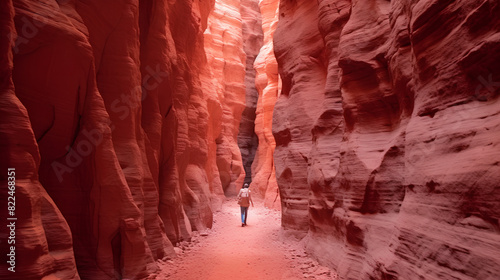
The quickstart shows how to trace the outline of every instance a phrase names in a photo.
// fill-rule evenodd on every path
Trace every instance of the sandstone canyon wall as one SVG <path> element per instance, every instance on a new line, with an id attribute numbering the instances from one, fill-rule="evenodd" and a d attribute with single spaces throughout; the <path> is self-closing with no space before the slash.
<path id="1" fill-rule="evenodd" d="M 299 0 L 280 2 L 280 18 L 274 39 L 275 51 L 283 84 L 281 94 L 274 109 L 273 132 L 276 140 L 275 165 L 282 200 L 284 229 L 305 237 L 308 251 L 337 271 L 342 279 L 496 279 L 500 277 L 500 165 L 500 102 L 498 98 L 500 90 L 500 20 L 500 4 L 496 1 L 440 1 L 324 0 L 314 1 Z"/>
<path id="2" fill-rule="evenodd" d="M 91 7 L 79 16 L 72 2 L 29 2 L 15 1 L 15 22 L 18 36 L 14 50 L 13 80 L 16 94 L 27 109 L 40 153 L 40 168 L 38 173 L 40 181 L 63 215 L 71 229 L 76 263 L 82 278 L 141 277 L 148 274 L 147 264 L 153 262 L 153 254 L 166 255 L 169 243 L 164 234 L 153 243 L 145 234 L 161 234 L 159 221 L 146 225 L 149 219 L 155 219 L 156 214 L 149 211 L 156 206 L 145 201 L 144 193 L 148 174 L 141 178 L 137 173 L 149 171 L 139 163 L 143 157 L 139 133 L 132 133 L 137 128 L 134 122 L 127 124 L 117 116 L 119 112 L 110 110 L 109 115 L 106 109 L 122 92 L 129 97 L 138 79 L 137 73 L 133 73 L 133 56 L 123 70 L 129 76 L 126 83 L 113 84 L 120 90 L 114 91 L 113 87 L 106 87 L 107 81 L 114 80 L 118 74 L 112 71 L 121 68 L 106 68 L 106 61 L 94 61 L 94 52 L 99 52 L 99 38 L 91 38 L 92 25 L 85 27 L 83 18 L 92 15 Z M 131 149 L 130 168 L 128 173 L 119 165 L 125 163 L 127 155 L 125 149 Z M 137 110 L 127 112 L 123 119 L 130 120 L 137 116 Z M 122 25 L 128 33 L 134 26 L 128 22 Z M 125 46 L 122 50 L 128 59 L 128 44 L 119 44 Z M 124 12 L 134 8 L 129 5 L 123 5 Z M 116 122 L 110 128 L 110 121 L 114 116 Z M 111 78 L 100 76 L 107 71 Z M 38 215 L 47 216 L 43 209 Z M 120 132 L 125 135 L 121 138 L 117 136 Z M 120 47 L 115 51 L 120 55 Z M 19 240 L 25 235 L 19 234 Z M 104 25 L 102 31 L 106 34 Z"/>
<path id="3" fill-rule="evenodd" d="M 225 190 L 243 182 L 244 173 L 236 142 L 239 120 L 244 104 L 244 55 L 238 1 L 228 1 L 222 6 L 215 5 L 215 1 L 162 1 L 158 0 L 105 2 L 81 0 L 45 1 L 16 0 L 2 2 L 1 32 L 2 90 L 0 114 L 2 169 L 16 168 L 17 190 L 18 273 L 9 275 L 2 266 L 2 279 L 98 279 L 143 278 L 156 272 L 155 260 L 174 256 L 173 244 L 190 238 L 192 230 L 203 230 L 212 226 L 212 213 L 220 204 Z M 2 172 L 2 198 L 6 198 L 7 175 Z M 205 45 L 204 30 L 210 30 L 215 39 Z M 236 15 L 221 17 L 226 11 L 236 11 Z M 204 88 L 208 76 L 214 88 Z M 228 30 L 234 34 L 223 35 Z"/>
<path id="4" fill-rule="evenodd" d="M 305 239 L 308 252 L 339 272 L 341 279 L 500 279 L 500 118 L 500 68 L 500 5 L 498 1 L 398 0 L 258 0 L 168 0 L 99 1 L 95 0 L 7 0 L 0 2 L 0 140 L 2 201 L 8 201 L 8 168 L 15 168 L 17 274 L 7 271 L 7 256 L 3 253 L 1 279 L 139 279 L 155 275 L 156 260 L 175 256 L 173 245 L 190 239 L 193 231 L 212 227 L 212 215 L 226 195 L 234 195 L 245 179 L 262 196 L 267 207 L 278 208 L 281 200 L 283 229 Z M 1 237 L 1 252 L 9 251 L 4 228 Z M 0 219 L 6 221 L 9 213 L 3 210 Z"/>
<path id="5" fill-rule="evenodd" d="M 0 198 L 6 207 L 9 201 L 9 211 L 2 210 L 0 216 L 3 222 L 10 218 L 18 218 L 3 225 L 0 248 L 2 252 L 0 278 L 5 279 L 15 279 L 11 276 L 16 272 L 16 279 L 40 279 L 45 276 L 54 277 L 58 276 L 65 279 L 80 279 L 77 272 L 73 250 L 71 231 L 66 221 L 53 201 L 39 181 L 38 171 L 40 166 L 40 156 L 35 136 L 26 109 L 16 96 L 12 78 L 13 60 L 13 54 L 10 40 L 0 40 L 0 135 L 0 149 L 2 157 L 0 166 L 3 171 L 0 177 L 2 189 Z M 0 37 L 15 39 L 16 33 L 14 22 L 14 11 L 11 0 L 0 2 Z M 17 236 L 17 243 L 6 242 L 7 237 Z M 11 265 L 11 256 L 14 256 L 15 265 Z M 12 245 L 16 247 L 14 251 L 10 250 Z M 15 272 L 7 269 L 12 268 Z"/>
<path id="6" fill-rule="evenodd" d="M 214 8 L 208 19 L 208 26 L 204 33 L 205 51 L 207 58 L 207 62 L 203 77 L 204 78 L 203 89 L 208 98 L 210 130 L 208 142 L 212 144 L 208 151 L 213 153 L 210 159 L 215 159 L 207 173 L 215 175 L 226 194 L 231 195 L 236 195 L 244 180 L 245 174 L 240 150 L 237 143 L 237 138 L 240 125 L 240 119 L 245 106 L 245 95 L 246 57 L 243 47 L 242 18 L 240 10 L 241 4 L 239 0 L 230 1 L 216 1 Z"/>
<path id="7" fill-rule="evenodd" d="M 252 188 L 256 189 L 264 198 L 265 206 L 271 208 L 280 208 L 281 203 L 279 198 L 278 187 L 276 180 L 273 156 L 275 146 L 275 142 L 272 132 L 272 122 L 274 105 L 278 97 L 279 87 L 279 79 L 276 59 L 274 55 L 273 40 L 274 33 L 278 22 L 278 14 L 279 2 L 272 0 L 264 0 L 259 2 L 260 11 L 262 15 L 262 29 L 264 33 L 264 43 L 255 61 L 254 66 L 256 73 L 256 77 L 255 84 L 258 91 L 258 98 L 255 121 L 255 130 L 259 140 L 259 144 L 256 153 L 255 160 L 252 165 L 252 177 L 253 181 Z"/>
<path id="8" fill-rule="evenodd" d="M 244 51 L 246 55 L 245 78 L 245 108 L 242 114 L 239 130 L 238 139 L 238 145 L 240 149 L 245 173 L 245 182 L 250 183 L 253 177 L 252 170 L 252 165 L 254 161 L 259 141 L 255 129 L 255 125 L 256 111 L 259 94 L 256 87 L 256 72 L 254 66 L 255 60 L 261 49 L 263 42 L 262 18 L 258 1 L 250 0 L 241 0 L 240 12 L 242 17 L 242 30 Z"/>

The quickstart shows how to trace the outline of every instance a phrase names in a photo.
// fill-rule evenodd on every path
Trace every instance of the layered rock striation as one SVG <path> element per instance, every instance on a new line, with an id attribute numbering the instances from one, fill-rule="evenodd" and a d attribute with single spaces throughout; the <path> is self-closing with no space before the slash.
<path id="1" fill-rule="evenodd" d="M 134 58 L 129 56 L 129 46 L 116 42 L 118 46 L 115 52 L 131 59 L 123 65 L 110 66 L 102 53 L 108 51 L 99 37 L 91 36 L 97 25 L 84 20 L 99 19 L 91 6 L 78 6 L 82 9 L 80 15 L 75 8 L 75 3 L 65 2 L 32 2 L 14 1 L 16 26 L 18 37 L 14 50 L 13 80 L 16 94 L 28 111 L 33 132 L 40 151 L 40 181 L 70 226 L 77 267 L 82 278 L 144 277 L 148 274 L 147 264 L 153 262 L 152 248 L 161 258 L 167 254 L 168 245 L 173 254 L 172 245 L 161 232 L 154 201 L 146 201 L 144 193 L 147 189 L 146 180 L 151 177 L 148 167 L 143 165 L 145 149 L 140 149 L 142 133 L 136 123 L 129 121 L 137 117 L 138 107 L 122 106 L 120 96 L 135 97 L 138 93 L 131 90 L 139 83 L 138 64 L 131 63 Z M 110 14 L 109 23 L 101 29 L 103 36 L 113 38 L 113 31 L 127 33 L 134 30 L 133 19 L 121 25 L 125 30 L 118 31 L 112 27 L 120 17 L 120 13 L 137 11 L 133 5 L 124 5 L 114 18 Z M 146 239 L 149 233 L 153 239 L 160 235 L 159 244 Z M 120 80 L 120 71 L 130 78 Z M 136 98 L 132 103 L 138 105 L 141 100 Z M 113 46 L 113 40 L 109 40 L 107 46 Z M 150 218 L 157 221 L 146 224 Z M 42 210 L 38 215 L 48 215 Z"/>
<path id="2" fill-rule="evenodd" d="M 220 205 L 224 192 L 243 182 L 244 175 L 241 158 L 236 143 L 239 120 L 244 104 L 244 57 L 239 0 L 216 5 L 214 1 L 127 1 L 108 3 L 96 1 L 42 1 L 16 0 L 2 2 L 1 16 L 2 98 L 0 122 L 2 169 L 16 168 L 18 209 L 17 248 L 19 256 L 19 274 L 7 274 L 1 279 L 40 279 L 44 277 L 60 279 L 141 279 L 156 272 L 156 260 L 175 256 L 173 244 L 190 239 L 192 230 L 203 230 L 212 226 L 212 212 Z M 203 33 L 209 29 L 216 39 L 209 41 Z M 236 11 L 238 16 L 223 17 L 227 11 Z M 209 73 L 213 87 L 206 87 L 205 82 Z M 7 184 L 7 176 L 1 176 L 2 185 Z"/>
<path id="3" fill-rule="evenodd" d="M 245 173 L 245 182 L 250 183 L 254 177 L 252 173 L 252 165 L 254 161 L 259 141 L 255 127 L 256 112 L 259 95 L 256 86 L 256 71 L 254 67 L 254 63 L 260 51 L 263 44 L 263 38 L 262 19 L 258 1 L 248 0 L 241 0 L 240 11 L 242 19 L 242 30 L 244 51 L 246 55 L 245 76 L 245 108 L 242 114 L 239 130 L 238 139 L 238 145 L 241 152 L 242 160 Z"/>
<path id="4" fill-rule="evenodd" d="M 204 33 L 205 51 L 207 59 L 207 65 L 203 72 L 203 89 L 208 99 L 209 136 L 211 159 L 216 159 L 207 171 L 211 176 L 215 176 L 218 181 L 218 189 L 222 188 L 227 195 L 236 195 L 244 180 L 245 176 L 241 153 L 237 143 L 237 139 L 241 116 L 245 106 L 245 75 L 246 56 L 243 47 L 242 18 L 240 10 L 240 0 L 231 1 L 216 1 L 214 8 L 208 19 L 207 28 Z"/>
<path id="5" fill-rule="evenodd" d="M 278 1 L 266 0 L 259 2 L 260 11 L 262 15 L 262 29 L 264 33 L 264 43 L 255 61 L 254 66 L 256 73 L 256 78 L 255 82 L 258 93 L 258 101 L 256 110 L 255 125 L 255 130 L 259 140 L 259 144 L 252 167 L 253 188 L 257 189 L 259 193 L 263 195 L 264 199 L 264 203 L 266 207 L 278 209 L 281 205 L 279 197 L 278 186 L 276 180 L 273 156 L 275 146 L 275 142 L 272 132 L 272 123 L 274 106 L 278 97 L 279 89 L 279 85 L 278 66 L 274 55 L 273 38 L 276 28 L 278 20 Z"/>
<path id="6" fill-rule="evenodd" d="M 276 143 L 274 158 L 277 180 L 279 185 L 282 202 L 282 223 L 285 228 L 307 232 L 309 223 L 308 213 L 309 209 L 308 158 L 312 148 L 312 133 L 314 125 L 323 113 L 321 107 L 325 99 L 324 86 L 326 82 L 325 48 L 323 39 L 318 29 L 318 4 L 314 1 L 300 1 L 295 4 L 281 1 L 279 9 L 280 17 L 274 39 L 274 48 L 279 67 L 279 73 L 282 80 L 282 90 L 274 108 L 273 123 L 272 128 Z"/>
<path id="7" fill-rule="evenodd" d="M 18 36 L 14 25 L 14 8 L 11 0 L 0 2 L 0 36 L 9 40 L 0 40 L 0 130 L 0 152 L 2 156 L 0 167 L 3 171 L 0 177 L 2 189 L 0 195 L 1 201 L 5 202 L 5 208 L 0 215 L 2 222 L 2 237 L 0 248 L 2 252 L 0 278 L 5 279 L 40 279 L 44 277 L 67 279 L 80 279 L 76 268 L 71 231 L 65 219 L 54 202 L 40 182 L 38 173 L 40 166 L 40 155 L 37 143 L 26 108 L 18 99 L 12 78 L 13 64 L 13 53 L 12 44 Z"/>
<path id="8" fill-rule="evenodd" d="M 500 70 L 496 67 L 500 45 L 500 5 L 492 1 L 469 2 L 465 1 L 299 1 L 280 2 L 280 18 L 274 39 L 275 51 L 284 87 L 274 110 L 273 131 L 276 140 L 275 165 L 282 200 L 284 228 L 306 237 L 308 250 L 323 262 L 336 269 L 342 279 L 495 279 L 500 276 L 499 183 L 499 156 Z"/>
<path id="9" fill-rule="evenodd" d="M 1 213 L 1 220 L 16 216 L 16 275 L 7 270 L 8 255 L 3 256 L 1 279 L 140 279 L 156 273 L 156 260 L 173 257 L 175 243 L 189 240 L 193 231 L 212 227 L 212 215 L 226 195 L 234 195 L 245 180 L 264 198 L 266 207 L 282 208 L 284 230 L 304 238 L 308 251 L 339 272 L 341 279 L 496 279 L 500 277 L 500 166 L 500 104 L 498 100 L 500 89 L 500 4 L 492 0 L 470 1 L 267 0 L 175 1 L 155 0 L 106 2 L 94 0 L 7 0 L 0 3 L 0 137 L 2 201 L 8 201 L 12 167 L 16 177 L 16 211 Z M 7 253 L 10 230 L 1 236 L 1 251 Z"/>

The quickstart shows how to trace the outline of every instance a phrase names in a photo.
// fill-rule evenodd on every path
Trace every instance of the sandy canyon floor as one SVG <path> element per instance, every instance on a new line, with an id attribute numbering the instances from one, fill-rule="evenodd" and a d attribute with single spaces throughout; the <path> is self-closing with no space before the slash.
<path id="1" fill-rule="evenodd" d="M 172 260 L 159 261 L 161 272 L 156 275 L 151 275 L 150 279 L 215 280 L 233 279 L 246 280 L 308 279 L 331 280 L 337 279 L 336 273 L 320 265 L 305 253 L 300 243 L 294 239 L 283 235 L 280 228 L 280 212 L 264 208 L 260 201 L 256 201 L 255 207 L 250 207 L 246 227 L 241 227 L 239 207 L 234 199 L 228 199 L 222 204 L 222 209 L 214 214 L 214 224 L 212 229 L 201 233 L 195 232 L 192 242 L 183 242 L 176 247 L 178 257 Z"/>

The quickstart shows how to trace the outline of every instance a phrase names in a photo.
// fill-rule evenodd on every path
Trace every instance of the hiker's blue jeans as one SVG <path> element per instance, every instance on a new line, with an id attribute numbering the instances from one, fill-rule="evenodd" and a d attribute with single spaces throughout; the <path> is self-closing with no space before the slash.
<path id="1" fill-rule="evenodd" d="M 241 209 L 241 218 L 242 224 L 246 224 L 246 220 L 248 211 L 248 207 L 240 207 Z"/>

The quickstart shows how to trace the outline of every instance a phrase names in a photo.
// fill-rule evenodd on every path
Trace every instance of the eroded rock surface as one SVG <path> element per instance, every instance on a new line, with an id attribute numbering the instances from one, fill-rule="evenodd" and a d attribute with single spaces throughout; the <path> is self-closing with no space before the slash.
<path id="1" fill-rule="evenodd" d="M 5 279 L 40 279 L 44 277 L 50 277 L 54 279 L 80 279 L 76 267 L 73 249 L 71 231 L 65 219 L 39 180 L 38 172 L 40 165 L 40 154 L 34 133 L 32 129 L 27 110 L 15 95 L 15 87 L 12 79 L 13 59 L 12 41 L 1 39 L 0 44 L 0 153 L 2 157 L 0 164 L 2 172 L 0 176 L 1 189 L 0 198 L 5 204 L 5 208 L 0 215 L 3 224 L 0 248 L 2 252 L 0 278 Z M 14 9 L 11 0 L 0 2 L 0 37 L 15 40 L 17 36 L 14 23 Z"/>
<path id="2" fill-rule="evenodd" d="M 84 22 L 101 19 L 89 1 L 78 14 L 73 3 L 14 1 L 16 30 L 19 36 L 14 47 L 14 61 L 13 78 L 16 94 L 27 109 L 41 156 L 39 175 L 40 181 L 61 212 L 71 228 L 76 264 L 82 278 L 143 277 L 153 270 L 147 263 L 152 264 L 154 257 L 164 257 L 172 246 L 160 229 L 154 202 L 150 203 L 145 198 L 151 194 L 152 181 L 148 166 L 143 164 L 145 149 L 141 140 L 142 132 L 135 122 L 129 121 L 137 117 L 139 100 L 135 99 L 129 104 L 123 106 L 121 97 L 136 97 L 138 93 L 132 89 L 139 84 L 138 64 L 129 63 L 133 58 L 133 47 L 116 41 L 117 46 L 114 54 L 132 59 L 122 65 L 116 61 L 110 63 L 102 53 L 109 51 L 94 33 L 98 25 L 94 22 Z M 137 13 L 137 7 L 126 5 L 118 10 L 116 16 L 108 15 L 108 25 L 102 24 L 99 35 L 109 35 L 107 47 L 112 47 L 114 32 L 130 32 L 133 37 L 134 24 L 130 18 L 124 18 L 123 30 L 113 29 L 122 12 Z M 131 77 L 121 77 L 120 73 Z M 147 240 L 150 233 L 152 239 Z"/>
<path id="3" fill-rule="evenodd" d="M 271 208 L 279 209 L 281 205 L 275 173 L 273 158 L 274 149 L 276 144 L 272 132 L 272 119 L 274 106 L 278 97 L 279 87 L 279 79 L 276 59 L 274 55 L 273 38 L 278 20 L 278 2 L 271 0 L 265 0 L 259 2 L 260 11 L 262 15 L 262 29 L 264 33 L 264 43 L 255 61 L 254 65 L 256 72 L 256 79 L 255 83 L 258 91 L 258 99 L 255 122 L 255 130 L 259 140 L 259 144 L 256 154 L 255 160 L 252 165 L 252 173 L 253 179 L 252 188 L 258 189 L 258 192 L 264 196 L 265 206 Z"/>
<path id="4" fill-rule="evenodd" d="M 309 224 L 308 214 L 309 210 L 308 159 L 312 146 L 312 133 L 315 122 L 322 114 L 321 106 L 325 98 L 324 87 L 326 80 L 326 68 L 324 56 L 324 44 L 323 39 L 318 29 L 318 4 L 314 1 L 299 1 L 295 4 L 281 1 L 279 9 L 280 17 L 274 39 L 274 48 L 279 67 L 279 71 L 282 81 L 282 89 L 274 110 L 272 130 L 276 141 L 275 159 L 276 177 L 280 188 L 283 218 L 282 223 L 285 228 L 295 230 L 299 232 L 307 232 Z"/>
<path id="5" fill-rule="evenodd" d="M 493 1 L 330 1 L 300 1 L 281 1 L 279 22 L 274 41 L 283 88 L 275 108 L 273 130 L 277 145 L 275 155 L 276 173 L 283 201 L 283 227 L 307 236 L 308 250 L 337 271 L 342 279 L 495 279 L 500 277 L 499 182 L 499 155 L 500 71 L 498 67 L 500 42 L 499 4 Z"/>
<path id="6" fill-rule="evenodd" d="M 240 0 L 216 1 L 214 8 L 208 19 L 208 26 L 204 34 L 205 51 L 207 59 L 207 65 L 203 73 L 203 90 L 208 99 L 209 131 L 209 154 L 213 155 L 208 160 L 216 159 L 211 168 L 207 169 L 207 173 L 218 178 L 226 195 L 236 195 L 244 180 L 245 174 L 240 150 L 237 143 L 237 139 L 241 116 L 245 106 L 245 74 L 246 57 L 243 47 L 242 20 L 240 9 Z M 214 174 L 213 170 L 219 170 Z"/>
<path id="7" fill-rule="evenodd" d="M 238 143 L 241 153 L 243 165 L 245 172 L 245 182 L 251 182 L 253 177 L 252 172 L 252 165 L 254 161 L 259 141 L 255 128 L 255 123 L 257 104 L 259 96 L 256 86 L 256 72 L 254 66 L 255 60 L 260 51 L 263 44 L 263 38 L 262 19 L 258 1 L 248 0 L 241 0 L 240 10 L 242 18 L 242 29 L 244 50 L 246 55 L 245 80 L 245 108 L 242 114 L 239 130 L 238 139 Z"/>
<path id="8" fill-rule="evenodd" d="M 239 0 L 215 6 L 215 1 L 131 1 L 107 3 L 96 1 L 41 1 L 18 0 L 2 2 L 2 39 L 2 58 L 2 148 L 2 158 L 7 158 L 5 168 L 15 167 L 17 171 L 20 215 L 18 252 L 23 256 L 31 254 L 18 263 L 24 274 L 8 275 L 17 279 L 39 279 L 45 276 L 57 279 L 142 279 L 155 272 L 157 259 L 174 257 L 174 243 L 189 240 L 192 230 L 201 230 L 212 227 L 212 212 L 220 206 L 224 192 L 219 168 L 230 174 L 225 185 L 234 187 L 243 181 L 244 174 L 236 139 L 239 121 L 244 101 L 244 55 L 241 36 L 241 18 L 220 16 L 229 11 L 239 12 Z M 209 28 L 215 31 L 223 43 L 205 49 L 203 32 Z M 207 57 L 222 63 L 209 63 L 215 90 L 204 88 L 203 78 L 208 67 Z M 223 36 L 226 29 L 240 36 Z M 223 159 L 220 165 L 217 159 L 218 148 Z M 230 162 L 224 161 L 229 152 Z M 20 123 L 15 130 L 12 123 Z"/>
<path id="9" fill-rule="evenodd" d="M 0 80 L 1 186 L 7 185 L 6 169 L 16 167 L 16 229 L 19 274 L 8 274 L 4 253 L 1 279 L 142 279 L 157 272 L 156 260 L 175 256 L 173 245 L 190 240 L 192 232 L 212 227 L 214 211 L 219 208 L 224 194 L 233 195 L 242 183 L 251 163 L 252 188 L 263 195 L 267 207 L 275 207 L 280 196 L 284 229 L 306 240 L 307 248 L 321 263 L 337 270 L 341 279 L 500 279 L 499 103 L 500 81 L 500 3 L 489 0 L 474 1 L 260 0 L 261 24 L 256 3 L 249 0 L 173 1 L 155 0 L 111 2 L 92 0 L 5 0 L 0 5 Z M 7 252 L 5 235 L 2 230 L 2 252 Z M 252 163 L 256 140 L 252 129 L 258 137 L 259 146 Z M 237 147 L 238 127 L 243 157 Z M 1 200 L 6 201 L 8 193 L 2 187 Z"/>

